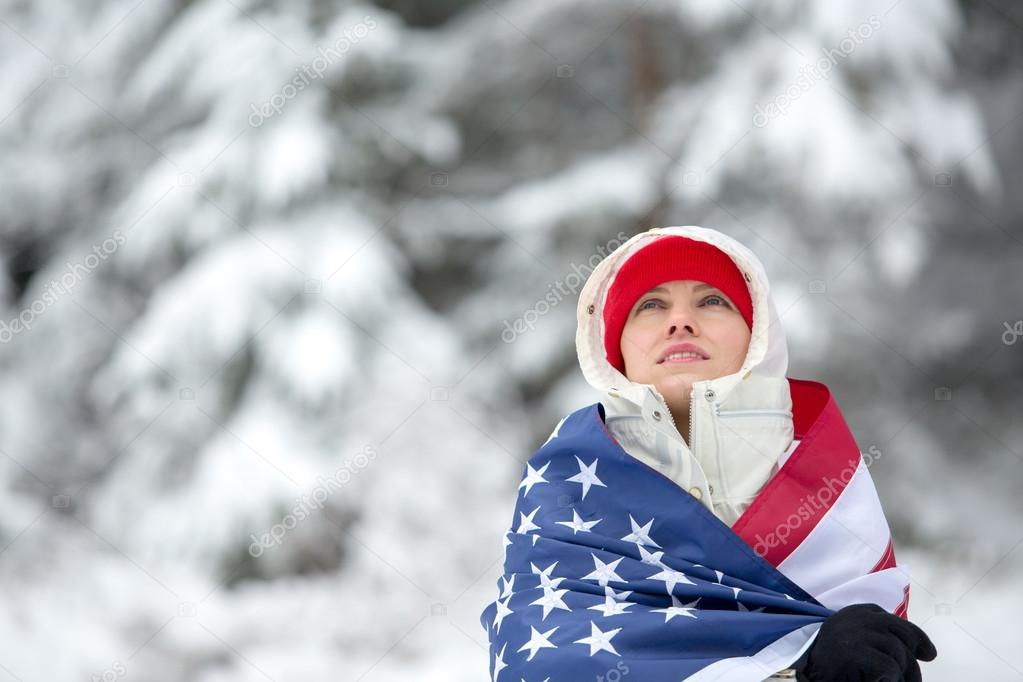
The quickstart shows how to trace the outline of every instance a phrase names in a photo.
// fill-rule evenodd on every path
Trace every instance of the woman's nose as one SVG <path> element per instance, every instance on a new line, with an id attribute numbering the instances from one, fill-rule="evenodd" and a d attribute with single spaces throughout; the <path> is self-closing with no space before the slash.
<path id="1" fill-rule="evenodd" d="M 674 335 L 683 328 L 691 334 L 696 336 L 698 328 L 691 311 L 687 309 L 673 309 L 669 318 L 668 335 L 669 338 Z"/>

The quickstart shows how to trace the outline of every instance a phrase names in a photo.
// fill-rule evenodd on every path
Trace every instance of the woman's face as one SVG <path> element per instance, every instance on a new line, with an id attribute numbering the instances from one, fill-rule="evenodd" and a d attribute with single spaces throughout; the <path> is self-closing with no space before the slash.
<path id="1" fill-rule="evenodd" d="M 667 400 L 688 399 L 693 381 L 716 378 L 737 372 L 745 359 L 752 334 L 738 308 L 718 289 L 697 280 L 676 280 L 662 283 L 639 298 L 630 312 L 621 337 L 621 346 L 627 377 L 634 382 L 654 385 Z M 700 349 L 703 359 L 665 358 L 669 347 L 688 342 Z"/>

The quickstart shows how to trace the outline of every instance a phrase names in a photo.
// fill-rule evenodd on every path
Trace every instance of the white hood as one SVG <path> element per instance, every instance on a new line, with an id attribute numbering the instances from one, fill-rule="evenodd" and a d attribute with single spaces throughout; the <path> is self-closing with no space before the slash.
<path id="1" fill-rule="evenodd" d="M 754 376 L 785 380 L 788 367 L 787 343 L 769 289 L 768 278 L 761 262 L 748 248 L 732 238 L 718 231 L 697 226 L 677 226 L 652 229 L 634 236 L 601 261 L 591 274 L 581 292 L 577 309 L 577 323 L 576 347 L 581 368 L 588 383 L 603 393 L 614 388 L 627 397 L 635 397 L 642 403 L 643 385 L 633 383 L 607 361 L 604 348 L 603 308 L 610 285 L 622 265 L 633 253 L 653 240 L 672 234 L 710 243 L 728 254 L 747 277 L 754 312 L 749 349 L 742 367 L 737 373 L 697 384 L 708 384 L 717 394 L 719 403 L 724 403 L 734 387 L 750 372 Z"/>
<path id="2" fill-rule="evenodd" d="M 633 236 L 598 264 L 585 284 L 578 301 L 576 346 L 580 365 L 587 382 L 602 394 L 600 401 L 611 415 L 632 414 L 645 420 L 641 427 L 675 437 L 684 461 L 675 481 L 703 498 L 704 503 L 729 523 L 733 522 L 774 471 L 780 455 L 793 444 L 790 391 L 786 374 L 788 367 L 787 343 L 770 292 L 767 275 L 760 260 L 745 246 L 719 231 L 696 226 L 658 227 Z M 652 384 L 638 384 L 625 377 L 605 357 L 603 309 L 611 283 L 625 260 L 649 242 L 672 234 L 710 243 L 730 256 L 747 279 L 753 307 L 753 325 L 747 356 L 737 373 L 693 383 L 690 425 L 674 425 L 665 401 Z M 631 450 L 627 442 L 621 442 L 627 451 L 650 449 L 638 436 Z M 682 439 L 682 429 L 692 430 L 688 446 Z M 652 458 L 679 457 L 662 452 Z M 706 491 L 689 489 L 705 485 Z"/>

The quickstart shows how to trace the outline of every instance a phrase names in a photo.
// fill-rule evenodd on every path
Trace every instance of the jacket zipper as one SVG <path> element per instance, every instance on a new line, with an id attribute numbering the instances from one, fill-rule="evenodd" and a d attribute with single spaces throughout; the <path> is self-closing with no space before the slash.
<path id="1" fill-rule="evenodd" d="M 692 443 L 694 423 L 695 407 L 694 403 L 695 399 L 695 387 L 691 385 L 689 424 L 689 432 L 687 442 L 688 447 L 692 453 Z"/>
<path id="2" fill-rule="evenodd" d="M 695 414 L 695 407 L 694 403 L 695 397 L 695 386 L 692 386 L 690 391 L 689 430 L 687 442 L 687 446 L 692 454 L 692 443 Z M 670 421 L 677 433 L 678 429 L 673 414 L 670 409 L 667 409 Z M 717 407 L 715 403 L 715 409 Z"/>
<path id="3" fill-rule="evenodd" d="M 691 388 L 690 403 L 689 435 L 688 433 L 687 445 L 691 448 L 691 444 L 694 418 L 692 404 L 695 394 L 695 388 Z M 662 396 L 662 402 L 665 406 L 665 410 L 669 416 L 669 421 L 678 433 L 678 428 L 672 412 L 667 406 Z"/>

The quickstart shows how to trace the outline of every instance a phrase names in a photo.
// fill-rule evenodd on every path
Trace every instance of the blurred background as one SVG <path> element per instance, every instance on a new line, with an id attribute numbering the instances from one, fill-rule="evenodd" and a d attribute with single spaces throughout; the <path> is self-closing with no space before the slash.
<path id="1" fill-rule="evenodd" d="M 0 591 L 0 681 L 485 680 L 489 656 L 479 613 L 497 594 L 503 543 L 522 466 L 565 413 L 601 399 L 582 379 L 574 350 L 575 304 L 585 273 L 618 241 L 654 226 L 697 224 L 721 230 L 745 243 L 765 262 L 789 344 L 791 376 L 829 385 L 862 449 L 881 453 L 872 472 L 894 531 L 897 555 L 914 579 L 909 616 L 933 637 L 940 655 L 924 668 L 925 680 L 1023 680 L 1023 648 L 1019 647 L 1023 436 L 1019 396 L 1023 383 L 1023 197 L 1017 188 L 1023 157 L 1023 5 L 1009 0 L 900 0 L 800 3 L 783 0 L 378 0 L 120 0 L 47 3 L 0 0 L 0 258 Z"/>

